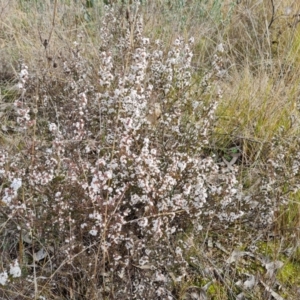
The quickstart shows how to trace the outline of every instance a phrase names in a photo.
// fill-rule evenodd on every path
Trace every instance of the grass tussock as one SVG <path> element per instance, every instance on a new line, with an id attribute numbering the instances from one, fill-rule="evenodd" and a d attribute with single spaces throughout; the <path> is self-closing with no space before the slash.
<path id="1" fill-rule="evenodd" d="M 95 1 L 29 1 L 0 1 L 0 250 L 0 299 L 272 299 L 299 299 L 299 195 L 300 158 L 299 153 L 299 41 L 299 7 L 296 1 Z"/>

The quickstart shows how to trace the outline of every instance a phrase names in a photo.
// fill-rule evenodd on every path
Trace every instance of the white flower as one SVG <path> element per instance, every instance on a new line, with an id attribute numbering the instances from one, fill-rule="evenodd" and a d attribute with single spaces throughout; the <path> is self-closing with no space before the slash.
<path id="1" fill-rule="evenodd" d="M 54 123 L 50 123 L 49 126 L 49 131 L 53 132 L 54 130 L 54 132 L 57 131 L 57 125 Z"/>
<path id="2" fill-rule="evenodd" d="M 3 198 L 2 197 L 2 202 L 4 202 L 6 204 L 10 204 L 10 203 L 15 195 L 16 193 L 10 189 L 9 188 L 5 188 L 4 191 L 5 194 Z"/>
<path id="3" fill-rule="evenodd" d="M 138 221 L 138 225 L 141 227 L 146 227 L 148 224 L 148 219 L 146 218 L 142 218 L 142 219 Z"/>
<path id="4" fill-rule="evenodd" d="M 155 281 L 162 282 L 167 282 L 167 280 L 166 276 L 159 272 L 156 272 L 155 275 Z"/>
<path id="5" fill-rule="evenodd" d="M 179 38 L 177 38 L 174 43 L 175 46 L 179 46 L 180 44 L 181 43 Z"/>
<path id="6" fill-rule="evenodd" d="M 84 107 L 86 106 L 88 101 L 85 93 L 83 92 L 84 93 L 80 93 L 79 96 L 81 99 L 81 106 Z"/>
<path id="7" fill-rule="evenodd" d="M 21 78 L 26 78 L 27 77 L 29 73 L 28 72 L 28 67 L 26 65 L 22 65 L 22 69 L 19 74 L 20 78 L 23 79 Z"/>
<path id="8" fill-rule="evenodd" d="M 224 46 L 221 42 L 217 47 L 217 51 L 221 53 L 224 53 L 225 49 L 224 51 Z"/>
<path id="9" fill-rule="evenodd" d="M 156 155 L 157 154 L 157 150 L 155 149 L 151 149 L 150 153 L 153 155 Z"/>
<path id="10" fill-rule="evenodd" d="M 8 275 L 6 271 L 2 272 L 4 273 L 0 273 L 0 284 L 4 286 L 6 283 L 8 279 Z"/>
<path id="11" fill-rule="evenodd" d="M 192 37 L 189 39 L 189 43 L 192 44 L 193 44 L 195 40 L 194 37 Z"/>
<path id="12" fill-rule="evenodd" d="M 149 257 L 148 256 L 144 256 L 140 258 L 139 261 L 139 265 L 142 266 L 148 263 L 149 263 Z"/>
<path id="13" fill-rule="evenodd" d="M 11 184 L 11 188 L 16 192 L 22 185 L 22 179 L 20 178 L 14 178 L 12 183 Z"/>
<path id="14" fill-rule="evenodd" d="M 186 167 L 186 163 L 184 162 L 178 162 L 178 165 L 177 163 L 179 170 L 180 168 L 181 173 Z"/>
<path id="15" fill-rule="evenodd" d="M 21 270 L 18 263 L 18 260 L 16 260 L 11 264 L 10 265 L 10 272 L 9 270 L 10 276 L 11 274 L 13 278 L 16 278 L 21 276 Z"/>
<path id="16" fill-rule="evenodd" d="M 81 223 L 81 227 L 82 229 L 86 227 L 87 225 L 88 224 L 84 223 L 82 225 Z"/>
<path id="17" fill-rule="evenodd" d="M 93 229 L 89 231 L 89 234 L 93 235 L 91 236 L 96 236 L 98 232 L 96 229 Z"/>
<path id="18" fill-rule="evenodd" d="M 180 247 L 176 247 L 175 253 L 177 254 L 175 255 L 182 257 L 182 249 Z"/>
<path id="19" fill-rule="evenodd" d="M 150 44 L 149 43 L 149 38 L 143 38 L 142 41 L 144 45 Z"/>
<path id="20" fill-rule="evenodd" d="M 104 175 L 108 178 L 106 179 L 112 179 L 113 174 L 111 170 L 107 170 L 109 171 L 106 171 Z"/>

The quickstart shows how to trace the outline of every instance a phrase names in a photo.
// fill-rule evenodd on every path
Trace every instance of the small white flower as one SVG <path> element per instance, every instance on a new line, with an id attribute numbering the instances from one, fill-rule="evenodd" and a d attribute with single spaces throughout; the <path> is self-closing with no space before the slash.
<path id="1" fill-rule="evenodd" d="M 150 153 L 153 155 L 156 155 L 157 154 L 157 150 L 155 149 L 151 149 Z"/>
<path id="2" fill-rule="evenodd" d="M 0 284 L 4 286 L 6 283 L 8 279 L 8 275 L 6 271 L 2 272 L 4 273 L 0 273 Z"/>
<path id="3" fill-rule="evenodd" d="M 181 43 L 179 38 L 177 38 L 174 43 L 175 46 L 179 46 L 180 44 Z"/>
<path id="4" fill-rule="evenodd" d="M 21 270 L 18 263 L 18 260 L 16 260 L 11 264 L 10 265 L 10 272 L 9 270 L 10 276 L 11 274 L 13 278 L 16 278 L 21 276 Z"/>
<path id="5" fill-rule="evenodd" d="M 22 70 L 20 71 L 19 75 L 20 79 L 27 79 L 28 73 L 29 75 L 28 71 L 28 67 L 24 65 Z"/>
<path id="6" fill-rule="evenodd" d="M 184 162 L 178 162 L 178 165 L 177 163 L 179 170 L 180 168 L 181 173 L 186 167 L 186 163 Z"/>
<path id="7" fill-rule="evenodd" d="M 164 275 L 160 272 L 156 272 L 155 275 L 155 281 L 162 282 L 167 282 L 167 279 L 165 275 Z"/>
<path id="8" fill-rule="evenodd" d="M 104 175 L 108 178 L 106 179 L 112 179 L 113 174 L 111 170 L 107 170 L 109 171 L 106 171 Z"/>
<path id="9" fill-rule="evenodd" d="M 144 256 L 140 258 L 139 261 L 139 265 L 142 266 L 148 263 L 149 263 L 149 257 L 148 256 Z"/>
<path id="10" fill-rule="evenodd" d="M 224 53 L 225 49 L 224 51 L 224 46 L 221 42 L 217 47 L 217 51 L 221 53 Z"/>
<path id="11" fill-rule="evenodd" d="M 195 40 L 194 37 L 192 37 L 189 39 L 189 43 L 192 44 L 193 44 Z"/>
<path id="12" fill-rule="evenodd" d="M 138 220 L 138 225 L 141 227 L 146 227 L 148 224 L 148 218 L 142 218 L 139 222 Z"/>
<path id="13" fill-rule="evenodd" d="M 203 230 L 203 226 L 199 224 L 197 226 L 197 231 L 202 231 Z"/>
<path id="14" fill-rule="evenodd" d="M 88 101 L 85 93 L 83 92 L 84 93 L 80 93 L 79 96 L 81 99 L 81 104 L 84 108 L 86 106 Z"/>
<path id="15" fill-rule="evenodd" d="M 4 191 L 5 194 L 3 198 L 2 197 L 2 202 L 3 202 L 8 205 L 9 204 L 10 204 L 14 196 L 15 198 L 16 194 L 16 193 L 10 189 L 9 188 L 5 188 Z"/>
<path id="16" fill-rule="evenodd" d="M 54 123 L 50 123 L 49 126 L 49 131 L 53 132 L 57 131 L 57 125 Z"/>
<path id="17" fill-rule="evenodd" d="M 175 254 L 176 252 L 176 255 L 181 257 L 182 255 L 182 249 L 180 247 L 176 247 Z"/>
<path id="18" fill-rule="evenodd" d="M 98 232 L 96 229 L 93 229 L 89 231 L 89 234 L 93 236 L 96 236 Z"/>
<path id="19" fill-rule="evenodd" d="M 143 38 L 142 41 L 144 45 L 150 44 L 149 43 L 149 38 Z"/>
<path id="20" fill-rule="evenodd" d="M 11 184 L 11 188 L 16 192 L 22 185 L 22 179 L 20 178 L 14 178 L 12 183 Z"/>

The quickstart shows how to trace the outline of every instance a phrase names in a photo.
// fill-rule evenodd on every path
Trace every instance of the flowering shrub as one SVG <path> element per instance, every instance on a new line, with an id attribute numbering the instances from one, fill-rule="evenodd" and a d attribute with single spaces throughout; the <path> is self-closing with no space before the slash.
<path id="1" fill-rule="evenodd" d="M 193 85 L 192 57 L 193 37 L 186 41 L 180 37 L 175 40 L 171 50 L 166 53 L 163 41 L 150 41 L 143 33 L 143 21 L 138 12 L 138 5 L 134 4 L 129 12 L 126 25 L 118 21 L 113 7 L 107 7 L 99 33 L 101 42 L 96 65 L 91 66 L 88 59 L 91 52 L 82 33 L 68 53 L 61 56 L 61 65 L 51 71 L 42 69 L 36 72 L 23 65 L 19 76 L 19 99 L 15 101 L 15 114 L 18 130 L 24 137 L 13 157 L 9 155 L 11 149 L 0 149 L 1 208 L 5 213 L 7 226 L 19 240 L 19 254 L 22 258 L 26 280 L 30 281 L 33 272 L 35 295 L 46 294 L 45 286 L 54 294 L 62 294 L 70 298 L 74 291 L 84 297 L 118 299 L 172 299 L 172 283 L 182 281 L 188 263 L 183 255 L 182 233 L 191 232 L 196 235 L 213 220 L 227 226 L 245 214 L 249 200 L 242 192 L 242 187 L 237 178 L 238 166 L 215 160 L 206 150 L 214 123 L 215 110 L 222 95 L 221 83 L 228 75 L 223 63 L 224 45 L 217 46 L 211 70 L 203 78 L 200 86 Z M 6 271 L 0 274 L 0 284 L 5 284 L 8 276 Z M 11 258 L 7 255 L 5 259 L 8 265 Z"/>

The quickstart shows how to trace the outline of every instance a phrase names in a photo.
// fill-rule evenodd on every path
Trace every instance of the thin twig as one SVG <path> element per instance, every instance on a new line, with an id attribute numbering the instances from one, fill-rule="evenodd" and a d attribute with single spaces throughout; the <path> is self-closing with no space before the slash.
<path id="1" fill-rule="evenodd" d="M 49 33 L 48 39 L 44 39 L 44 41 L 42 37 L 39 28 L 38 31 L 39 35 L 41 43 L 42 43 L 45 48 L 46 52 L 47 50 L 47 48 L 50 42 L 55 25 L 56 12 L 57 8 L 57 0 L 55 0 L 54 5 L 53 11 L 52 24 L 51 29 Z"/>
<path id="2" fill-rule="evenodd" d="M 272 14 L 270 22 L 269 23 L 268 28 L 269 30 L 272 25 L 275 19 L 275 9 L 274 0 L 270 0 L 271 2 L 272 10 Z"/>
<path id="3" fill-rule="evenodd" d="M 175 214 L 186 212 L 185 210 L 179 210 L 177 211 L 161 213 L 153 215 L 141 217 L 130 221 L 128 221 L 124 224 L 128 224 L 140 221 L 144 219 L 148 219 L 153 218 L 164 216 L 171 215 L 177 215 Z"/>
<path id="4" fill-rule="evenodd" d="M 52 25 L 51 30 L 49 34 L 48 40 L 48 44 L 49 44 L 51 39 L 53 30 L 55 26 L 55 21 L 57 6 L 57 0 L 55 0 L 54 5 L 53 12 Z"/>

